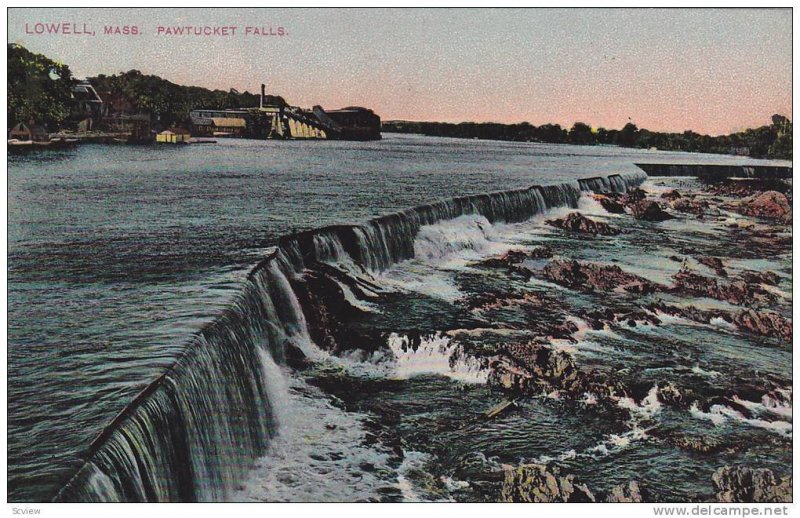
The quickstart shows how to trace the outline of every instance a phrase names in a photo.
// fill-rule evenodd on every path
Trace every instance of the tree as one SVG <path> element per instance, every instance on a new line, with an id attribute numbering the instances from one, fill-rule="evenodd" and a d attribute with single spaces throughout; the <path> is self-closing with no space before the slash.
<path id="1" fill-rule="evenodd" d="M 589 144 L 594 142 L 594 135 L 590 126 L 581 122 L 576 122 L 569 132 L 569 141 L 574 144 L 584 145 Z"/>
<path id="2" fill-rule="evenodd" d="M 617 144 L 624 147 L 634 147 L 636 142 L 639 131 L 638 127 L 632 123 L 627 123 L 620 131 L 617 137 Z"/>
<path id="3" fill-rule="evenodd" d="M 7 101 L 7 112 L 9 128 L 21 122 L 27 123 L 32 122 L 45 125 L 48 129 L 55 130 L 69 115 L 72 102 L 72 89 L 74 82 L 70 69 L 66 65 L 55 62 L 40 54 L 34 54 L 18 44 L 9 44 L 7 50 L 7 86 L 8 90 Z"/>

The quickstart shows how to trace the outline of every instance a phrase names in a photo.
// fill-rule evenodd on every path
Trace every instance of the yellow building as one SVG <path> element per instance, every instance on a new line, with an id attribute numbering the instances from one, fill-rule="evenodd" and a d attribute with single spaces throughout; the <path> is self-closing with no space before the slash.
<path id="1" fill-rule="evenodd" d="M 170 143 L 174 144 L 181 143 L 189 143 L 191 136 L 190 132 L 181 128 L 171 128 L 159 133 L 156 137 L 156 142 L 161 143 Z"/>

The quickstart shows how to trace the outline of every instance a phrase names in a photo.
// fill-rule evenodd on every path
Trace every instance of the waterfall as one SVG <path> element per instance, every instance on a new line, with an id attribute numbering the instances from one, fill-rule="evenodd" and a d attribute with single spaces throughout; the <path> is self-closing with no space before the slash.
<path id="1" fill-rule="evenodd" d="M 643 164 L 634 164 L 650 176 L 683 177 L 696 177 L 705 181 L 720 181 L 730 178 L 751 178 L 768 180 L 777 179 L 792 179 L 792 166 L 753 165 L 747 166 L 735 165 L 687 164 L 671 164 L 641 163 Z"/>
<path id="2" fill-rule="evenodd" d="M 284 364 L 289 343 L 308 346 L 310 342 L 306 312 L 291 282 L 319 263 L 344 264 L 378 273 L 396 263 L 414 257 L 414 240 L 423 226 L 468 215 L 482 216 L 490 223 L 524 221 L 551 208 L 565 206 L 576 208 L 582 189 L 626 190 L 640 184 L 647 176 L 643 173 L 596 179 L 452 198 L 380 217 L 359 225 L 339 225 L 283 236 L 276 248 L 252 270 L 231 305 L 189 340 L 172 366 L 146 387 L 109 423 L 88 448 L 83 465 L 54 497 L 55 501 L 216 501 L 227 499 L 276 435 L 285 401 L 286 383 L 280 365 Z"/>

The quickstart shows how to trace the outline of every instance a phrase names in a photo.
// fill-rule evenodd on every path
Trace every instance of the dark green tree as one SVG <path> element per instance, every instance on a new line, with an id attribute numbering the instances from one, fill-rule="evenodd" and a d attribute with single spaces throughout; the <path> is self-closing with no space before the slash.
<path id="1" fill-rule="evenodd" d="M 636 143 L 639 131 L 638 127 L 632 123 L 627 123 L 620 131 L 617 137 L 617 145 L 625 147 L 633 147 Z"/>
<path id="2" fill-rule="evenodd" d="M 574 144 L 584 145 L 594 143 L 595 137 L 590 126 L 581 122 L 576 122 L 569 131 L 569 141 Z"/>
<path id="3" fill-rule="evenodd" d="M 18 44 L 9 44 L 7 48 L 8 57 L 7 62 L 7 106 L 8 126 L 11 127 L 21 122 L 43 124 L 50 130 L 55 130 L 69 115 L 72 102 L 72 89 L 74 82 L 69 66 L 54 61 L 40 54 L 34 54 Z"/>

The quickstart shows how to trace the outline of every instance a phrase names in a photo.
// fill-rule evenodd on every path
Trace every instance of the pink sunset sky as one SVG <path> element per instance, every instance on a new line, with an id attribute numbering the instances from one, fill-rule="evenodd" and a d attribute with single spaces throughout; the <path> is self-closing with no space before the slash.
<path id="1" fill-rule="evenodd" d="M 9 9 L 9 40 L 69 65 L 77 78 L 136 69 L 185 85 L 256 92 L 263 81 L 270 93 L 284 96 L 291 104 L 307 107 L 317 104 L 330 109 L 354 104 L 373 108 L 384 120 L 471 121 L 558 123 L 567 127 L 580 120 L 596 127 L 619 128 L 630 120 L 640 127 L 658 131 L 695 131 L 715 135 L 768 124 L 774 112 L 792 117 L 792 14 L 790 9 L 430 9 Z M 175 36 L 162 33 L 165 27 L 236 26 L 234 35 Z M 35 34 L 36 23 L 84 26 L 96 34 Z M 137 26 L 139 35 L 103 35 L 106 26 Z M 287 34 L 280 36 L 245 34 L 246 26 L 274 32 L 281 26 Z"/>

